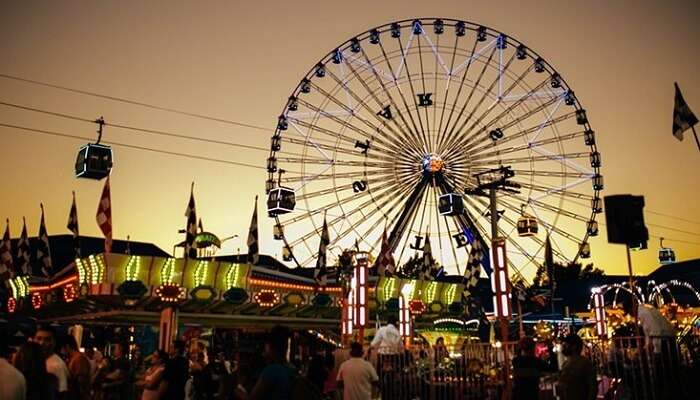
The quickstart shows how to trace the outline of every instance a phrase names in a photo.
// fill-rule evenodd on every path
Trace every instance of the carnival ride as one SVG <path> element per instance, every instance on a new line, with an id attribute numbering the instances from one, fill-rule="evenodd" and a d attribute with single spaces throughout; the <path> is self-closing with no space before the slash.
<path id="1" fill-rule="evenodd" d="M 601 156 L 585 109 L 565 80 L 543 57 L 511 36 L 472 22 L 426 18 L 393 22 L 359 34 L 327 53 L 306 73 L 286 101 L 272 137 L 267 165 L 268 213 L 275 221 L 275 238 L 280 240 L 285 260 L 304 268 L 314 264 L 324 218 L 328 220 L 331 238 L 330 248 L 351 248 L 357 239 L 361 248 L 375 254 L 379 250 L 383 230 L 389 231 L 389 243 L 399 266 L 429 248 L 437 263 L 450 273 L 461 274 L 467 262 L 468 250 L 476 241 L 486 250 L 492 241 L 488 200 L 471 192 L 478 184 L 475 174 L 510 166 L 515 188 L 498 198 L 499 235 L 508 239 L 511 275 L 532 275 L 544 254 L 545 234 L 551 237 L 553 256 L 568 261 L 590 257 L 589 237 L 598 234 L 597 214 L 602 212 Z M 487 256 L 482 262 L 489 271 Z"/>

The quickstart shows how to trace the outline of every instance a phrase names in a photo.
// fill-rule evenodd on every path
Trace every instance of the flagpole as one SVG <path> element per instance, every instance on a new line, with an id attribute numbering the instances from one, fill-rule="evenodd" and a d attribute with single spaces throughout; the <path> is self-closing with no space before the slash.
<path id="1" fill-rule="evenodd" d="M 694 125 L 692 125 L 691 128 L 693 132 L 696 143 L 699 151 L 700 151 L 700 141 L 696 132 Z"/>

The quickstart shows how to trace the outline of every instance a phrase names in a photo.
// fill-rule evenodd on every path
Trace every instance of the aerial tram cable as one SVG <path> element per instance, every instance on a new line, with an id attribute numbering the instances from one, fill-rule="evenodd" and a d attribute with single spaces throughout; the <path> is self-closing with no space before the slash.
<path id="1" fill-rule="evenodd" d="M 232 161 L 197 155 L 157 149 L 149 147 L 111 141 L 107 142 L 103 142 L 111 145 L 138 150 L 146 151 L 168 155 L 213 162 L 225 164 L 245 167 L 257 169 L 266 169 L 265 167 L 257 165 Z M 39 134 L 75 139 L 83 141 L 86 140 L 90 140 L 90 138 L 58 132 L 26 127 L 10 124 L 0 123 L 0 127 L 4 127 L 21 130 L 25 132 Z"/>
<path id="2" fill-rule="evenodd" d="M 0 74 L 0 77 L 8 79 L 32 84 L 61 90 L 88 96 L 144 107 L 178 114 L 217 122 L 269 132 L 269 128 L 256 125 L 195 113 L 162 106 L 155 105 L 143 102 L 82 90 L 35 80 L 15 76 L 6 74 Z"/>
<path id="3" fill-rule="evenodd" d="M 197 141 L 213 144 L 223 145 L 267 152 L 269 152 L 269 148 L 212 139 L 203 138 L 171 132 L 137 127 L 121 124 L 104 122 L 103 125 L 115 128 L 151 134 L 163 136 L 172 137 Z M 6 102 L 0 101 L 0 105 L 11 107 L 27 111 L 34 112 L 92 124 L 96 122 L 93 120 L 68 114 L 55 112 Z"/>

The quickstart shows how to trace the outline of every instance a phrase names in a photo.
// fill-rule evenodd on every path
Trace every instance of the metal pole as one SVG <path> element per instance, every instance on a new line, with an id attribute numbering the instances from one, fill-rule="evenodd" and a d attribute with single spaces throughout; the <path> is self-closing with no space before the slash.
<path id="1" fill-rule="evenodd" d="M 698 138 L 694 125 L 692 125 L 691 128 L 693 132 L 696 143 L 698 147 L 698 150 L 700 150 L 700 140 Z"/>
<path id="2" fill-rule="evenodd" d="M 490 207 L 491 221 L 491 237 L 493 241 L 498 236 L 498 216 L 497 207 L 496 188 L 492 186 L 489 190 Z"/>
<path id="3" fill-rule="evenodd" d="M 636 299 L 636 290 L 634 285 L 632 264 L 631 259 L 631 255 L 630 248 L 629 244 L 626 244 L 626 249 L 628 268 L 628 276 L 630 288 L 632 292 L 632 312 L 635 318 L 635 324 L 637 336 L 639 336 L 640 332 L 638 321 L 638 309 L 637 311 L 638 305 Z"/>

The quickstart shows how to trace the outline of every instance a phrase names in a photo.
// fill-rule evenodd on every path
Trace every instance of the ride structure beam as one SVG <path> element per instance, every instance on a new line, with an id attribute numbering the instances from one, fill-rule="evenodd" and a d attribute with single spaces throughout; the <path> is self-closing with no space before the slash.
<path id="1" fill-rule="evenodd" d="M 388 239 L 392 253 L 394 252 L 398 246 L 399 242 L 403 236 L 413 215 L 417 212 L 419 205 L 424 193 L 430 182 L 430 176 L 424 175 L 408 198 L 401 213 L 397 219 L 395 224 Z"/>
<path id="2" fill-rule="evenodd" d="M 490 252 L 490 245 L 484 239 L 476 225 L 467 214 L 465 210 L 461 213 L 454 216 L 456 219 L 458 224 L 463 230 L 467 229 L 474 234 L 474 240 L 478 241 L 483 251 L 484 256 L 482 259 L 482 266 L 486 272 L 491 271 L 490 258 L 489 256 Z M 436 182 L 443 195 L 451 193 L 458 193 L 442 174 L 438 174 L 436 177 Z"/>

